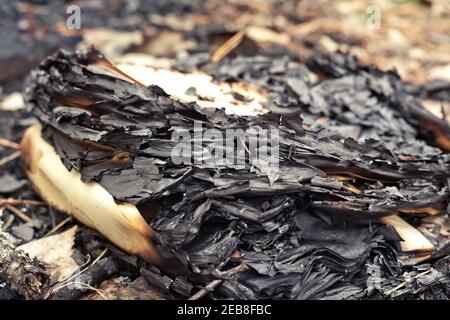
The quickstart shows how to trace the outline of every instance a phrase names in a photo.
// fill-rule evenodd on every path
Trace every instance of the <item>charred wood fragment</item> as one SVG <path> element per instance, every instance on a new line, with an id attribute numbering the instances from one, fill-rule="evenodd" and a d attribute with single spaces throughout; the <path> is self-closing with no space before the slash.
<path id="1" fill-rule="evenodd" d="M 93 265 L 68 282 L 53 288 L 52 293 L 49 298 L 52 300 L 72 300 L 77 299 L 93 288 L 97 287 L 101 282 L 114 276 L 120 269 L 117 259 L 111 256 L 108 256 L 101 259 Z"/>
<path id="2" fill-rule="evenodd" d="M 31 258 L 24 252 L 15 248 L 10 242 L 6 234 L 0 231 L 0 282 L 5 282 L 11 290 L 15 291 L 23 297 L 27 299 L 40 299 L 45 296 L 49 288 L 50 283 L 49 276 L 45 270 L 45 266 L 37 260 Z"/>

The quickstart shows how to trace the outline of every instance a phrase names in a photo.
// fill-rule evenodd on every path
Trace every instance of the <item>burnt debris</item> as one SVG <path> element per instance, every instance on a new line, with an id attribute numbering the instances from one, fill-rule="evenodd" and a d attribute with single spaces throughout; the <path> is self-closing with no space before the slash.
<path id="1" fill-rule="evenodd" d="M 60 52 L 48 58 L 32 74 L 25 90 L 26 103 L 43 125 L 43 135 L 54 147 L 68 169 L 80 172 L 83 182 L 96 181 L 112 194 L 117 201 L 136 204 L 155 232 L 157 245 L 163 255 L 175 257 L 184 267 L 187 278 L 195 285 L 204 286 L 218 278 L 224 280 L 210 297 L 249 299 L 341 299 L 377 297 L 409 297 L 432 290 L 448 291 L 448 238 L 441 234 L 438 223 L 425 235 L 430 247 L 409 250 L 401 244 L 406 240 L 393 225 L 382 219 L 398 215 L 419 228 L 427 218 L 447 215 L 449 165 L 448 146 L 449 128 L 445 121 L 430 114 L 421 105 L 418 97 L 425 91 L 405 85 L 396 74 L 360 65 L 351 57 L 342 54 L 316 55 L 306 65 L 288 57 L 240 57 L 224 60 L 216 66 L 206 65 L 203 70 L 212 74 L 217 80 L 246 82 L 261 87 L 269 93 L 266 114 L 253 117 L 226 115 L 223 109 L 203 109 L 196 104 L 177 101 L 155 86 L 146 87 L 116 69 L 96 49 L 85 53 Z M 196 154 L 211 161 L 210 140 L 196 141 L 212 128 L 221 135 L 230 129 L 250 130 L 254 127 L 278 131 L 278 171 L 272 171 L 268 163 L 255 160 L 249 147 L 251 136 L 247 135 L 231 147 L 241 144 L 243 165 L 237 169 L 233 162 L 195 161 Z M 179 142 L 173 139 L 173 132 L 187 131 L 192 138 L 189 143 L 197 152 L 180 163 L 173 161 L 172 152 Z M 224 271 L 244 264 L 250 268 L 231 275 Z M 232 152 L 226 144 L 222 153 Z"/>

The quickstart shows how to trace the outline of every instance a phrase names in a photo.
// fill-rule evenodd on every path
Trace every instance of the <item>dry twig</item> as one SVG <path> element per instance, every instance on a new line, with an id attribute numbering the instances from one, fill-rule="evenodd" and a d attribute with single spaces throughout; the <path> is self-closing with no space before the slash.
<path id="1" fill-rule="evenodd" d="M 219 62 L 234 49 L 240 44 L 246 32 L 245 30 L 241 30 L 234 35 L 230 38 L 221 46 L 213 53 L 211 60 L 214 64 Z"/>
<path id="2" fill-rule="evenodd" d="M 6 204 L 5 207 L 7 209 L 13 213 L 21 219 L 26 222 L 31 222 L 33 219 L 27 215 L 23 212 L 16 208 L 8 204 Z"/>
<path id="3" fill-rule="evenodd" d="M 187 300 L 198 300 L 204 297 L 211 292 L 213 292 L 219 285 L 223 283 L 224 280 L 219 280 L 214 280 L 211 282 L 206 286 L 191 297 Z"/>
<path id="4" fill-rule="evenodd" d="M 21 153 L 18 149 L 18 151 L 16 151 L 7 156 L 2 159 L 0 159 L 0 166 L 4 165 L 9 162 L 17 158 L 21 155 Z"/>
<path id="5" fill-rule="evenodd" d="M 204 297 L 215 290 L 218 286 L 222 284 L 224 280 L 222 279 L 217 279 L 212 281 L 207 285 L 187 300 L 198 300 Z M 240 264 L 238 266 L 222 272 L 218 270 L 214 270 L 214 274 L 222 278 L 229 278 L 241 272 L 248 270 L 250 268 L 245 264 Z"/>
<path id="6" fill-rule="evenodd" d="M 46 237 L 51 235 L 57 231 L 61 228 L 67 223 L 72 220 L 72 217 L 68 217 L 62 221 L 49 231 L 44 237 Z"/>
<path id="7" fill-rule="evenodd" d="M 11 226 L 14 221 L 14 217 L 13 215 L 9 215 L 7 219 L 3 224 L 1 228 L 2 231 L 4 231 L 8 230 L 10 226 Z M 0 214 L 2 210 L 2 209 L 1 207 L 0 210 Z"/>
<path id="8" fill-rule="evenodd" d="M 384 293 L 386 295 L 390 295 L 408 284 L 408 281 L 403 281 L 403 282 L 393 288 L 389 290 Z M 415 280 L 426 274 L 430 273 L 433 269 L 431 268 L 428 270 L 423 272 L 416 275 L 413 279 Z"/>
<path id="9" fill-rule="evenodd" d="M 0 138 L 0 145 L 8 147 L 14 149 L 18 150 L 19 148 L 20 150 L 20 144 L 10 141 L 6 139 Z"/>
<path id="10" fill-rule="evenodd" d="M 45 202 L 33 200 L 21 199 L 15 199 L 11 198 L 7 199 L 0 198 L 0 206 L 9 205 L 13 206 L 20 205 L 40 206 L 47 206 L 47 204 Z"/>

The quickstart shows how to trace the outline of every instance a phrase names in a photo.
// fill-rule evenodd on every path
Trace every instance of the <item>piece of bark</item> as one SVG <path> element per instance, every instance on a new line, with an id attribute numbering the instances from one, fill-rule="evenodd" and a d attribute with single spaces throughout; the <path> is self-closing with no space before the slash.
<path id="1" fill-rule="evenodd" d="M 6 234 L 1 232 L 0 233 L 0 282 L 5 282 L 14 290 L 27 299 L 39 299 L 43 297 L 49 288 L 49 277 L 45 270 L 45 266 L 36 259 L 30 258 L 24 251 L 16 249 L 10 242 Z"/>

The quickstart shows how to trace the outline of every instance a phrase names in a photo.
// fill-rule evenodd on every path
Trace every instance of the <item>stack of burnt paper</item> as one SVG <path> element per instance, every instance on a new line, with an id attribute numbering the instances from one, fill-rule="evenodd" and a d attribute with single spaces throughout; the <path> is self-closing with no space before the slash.
<path id="1" fill-rule="evenodd" d="M 449 289 L 449 241 L 447 207 L 449 201 L 450 129 L 446 121 L 431 114 L 420 105 L 420 97 L 429 93 L 425 88 L 404 84 L 396 74 L 360 65 L 351 57 L 339 53 L 313 56 L 305 65 L 288 57 L 237 57 L 201 67 L 202 72 L 209 73 L 217 81 L 242 83 L 257 87 L 267 94 L 266 112 L 256 116 L 239 116 L 227 113 L 218 102 L 217 108 L 202 108 L 195 102 L 184 102 L 165 93 L 166 88 L 143 85 L 115 67 L 96 50 L 83 53 L 60 52 L 48 58 L 32 73 L 25 90 L 26 102 L 42 125 L 42 137 L 51 145 L 68 170 L 80 174 L 79 178 L 86 184 L 98 184 L 110 194 L 117 203 L 134 206 L 150 226 L 152 245 L 161 257 L 157 263 L 166 274 L 182 274 L 196 286 L 201 287 L 217 279 L 222 280 L 210 297 L 216 298 L 263 299 L 333 299 L 407 297 L 433 292 L 435 297 Z M 43 197 L 58 202 L 70 201 L 71 193 L 57 199 L 48 195 L 38 180 L 31 179 Z M 126 236 L 113 242 L 128 249 Z M 95 220 L 96 208 L 82 214 Z M 246 97 L 235 95 L 244 109 Z M 58 180 L 58 174 L 48 179 Z"/>

